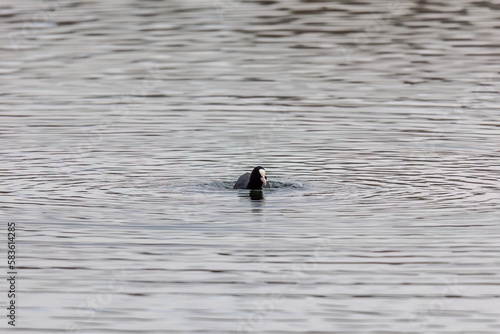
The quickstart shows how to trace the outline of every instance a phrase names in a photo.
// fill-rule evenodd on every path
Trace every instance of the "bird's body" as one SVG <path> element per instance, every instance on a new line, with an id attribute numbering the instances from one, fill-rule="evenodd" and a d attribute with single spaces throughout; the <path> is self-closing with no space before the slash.
<path id="1" fill-rule="evenodd" d="M 253 169 L 252 173 L 246 173 L 240 176 L 234 185 L 233 189 L 255 189 L 270 188 L 270 186 L 267 182 L 267 178 L 265 175 L 265 169 L 259 166 Z"/>

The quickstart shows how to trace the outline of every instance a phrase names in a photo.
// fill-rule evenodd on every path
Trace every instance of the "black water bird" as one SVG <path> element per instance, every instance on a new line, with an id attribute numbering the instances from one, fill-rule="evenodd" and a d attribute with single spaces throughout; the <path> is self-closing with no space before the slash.
<path id="1" fill-rule="evenodd" d="M 265 169 L 260 166 L 256 166 L 251 173 L 246 173 L 240 176 L 234 185 L 233 189 L 255 189 L 270 188 L 265 172 Z"/>

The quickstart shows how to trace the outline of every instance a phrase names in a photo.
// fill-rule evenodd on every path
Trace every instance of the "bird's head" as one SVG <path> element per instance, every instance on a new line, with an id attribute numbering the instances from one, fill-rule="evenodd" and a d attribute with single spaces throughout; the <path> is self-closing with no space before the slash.
<path id="1" fill-rule="evenodd" d="M 267 184 L 267 180 L 266 173 L 264 168 L 260 166 L 258 166 L 254 168 L 251 175 L 251 179 L 259 178 L 263 185 L 265 185 Z"/>

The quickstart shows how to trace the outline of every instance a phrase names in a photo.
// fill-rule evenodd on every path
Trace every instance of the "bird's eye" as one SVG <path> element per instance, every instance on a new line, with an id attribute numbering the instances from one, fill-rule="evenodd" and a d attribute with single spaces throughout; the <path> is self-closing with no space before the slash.
<path id="1" fill-rule="evenodd" d="M 267 180 L 267 176 L 265 176 L 266 181 Z"/>

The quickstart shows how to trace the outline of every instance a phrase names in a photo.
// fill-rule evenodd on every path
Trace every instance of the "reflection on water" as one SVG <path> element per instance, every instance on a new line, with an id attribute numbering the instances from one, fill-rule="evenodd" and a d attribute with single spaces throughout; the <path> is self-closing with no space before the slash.
<path id="1" fill-rule="evenodd" d="M 0 62 L 2 166 L 0 172 L 3 218 L 19 225 L 19 326 L 22 332 L 149 333 L 343 332 L 500 333 L 498 305 L 499 247 L 498 213 L 500 196 L 498 135 L 499 131 L 498 7 L 485 1 L 384 1 L 380 2 L 264 1 L 108 1 L 8 2 L 0 4 L 2 58 Z M 231 190 L 238 176 L 258 165 L 265 166 L 273 188 L 258 192 Z"/>
<path id="2" fill-rule="evenodd" d="M 249 192 L 249 196 L 252 200 L 257 201 L 264 200 L 263 190 L 250 190 Z"/>

